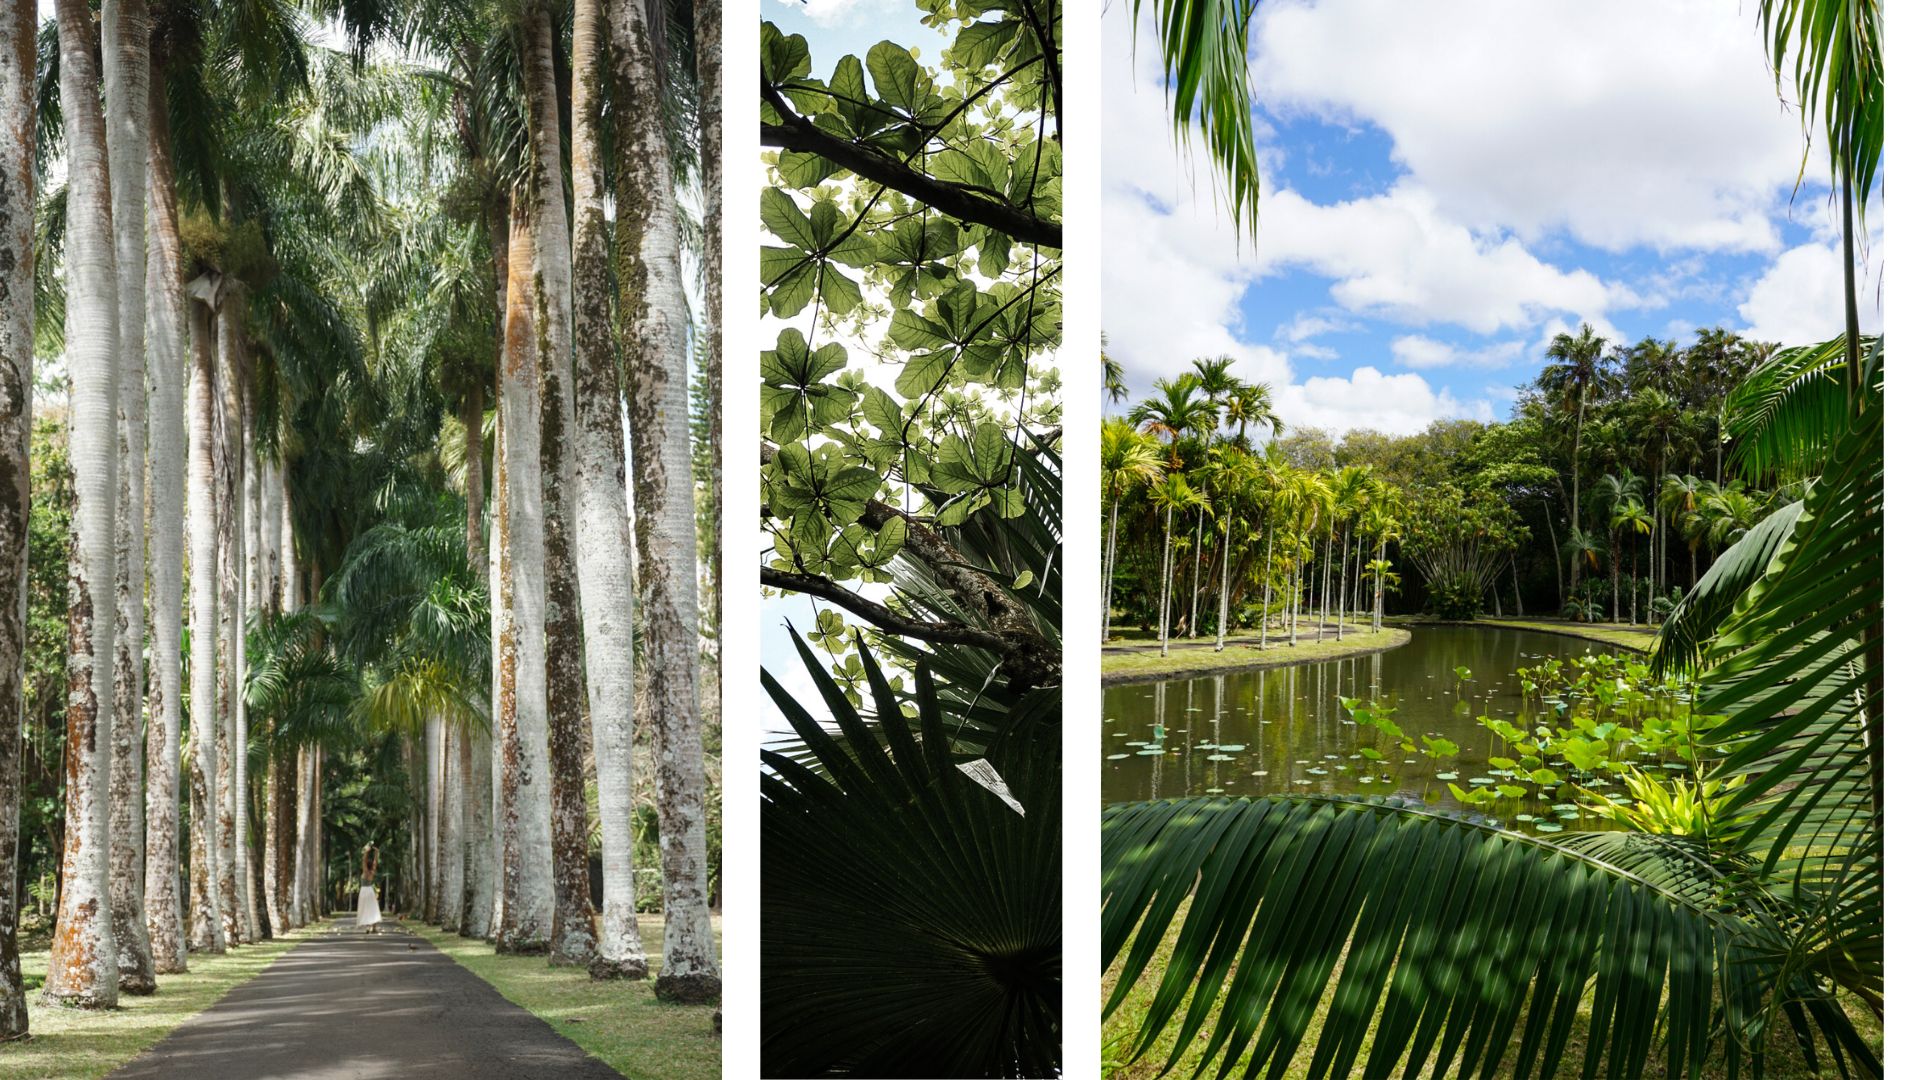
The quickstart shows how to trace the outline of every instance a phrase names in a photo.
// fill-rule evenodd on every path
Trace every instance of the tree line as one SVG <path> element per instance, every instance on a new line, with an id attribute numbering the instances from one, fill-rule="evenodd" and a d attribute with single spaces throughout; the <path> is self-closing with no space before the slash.
<path id="1" fill-rule="evenodd" d="M 1211 633 L 1220 648 L 1235 628 L 1280 629 L 1294 643 L 1302 610 L 1325 623 L 1328 636 L 1344 637 L 1349 612 L 1367 612 L 1374 629 L 1387 606 L 1450 618 L 1543 611 L 1578 620 L 1658 624 L 1711 561 L 1778 508 L 1801 497 L 1803 485 L 1786 473 L 1747 476 L 1728 469 L 1723 405 L 1739 380 L 1766 362 L 1776 348 L 1717 328 L 1701 328 L 1690 345 L 1650 338 L 1613 344 L 1586 326 L 1551 339 L 1537 374 L 1518 388 L 1506 421 L 1440 420 L 1414 435 L 1291 427 L 1273 410 L 1271 386 L 1242 376 L 1231 357 L 1201 358 L 1134 401 L 1117 363 L 1104 361 L 1109 398 L 1130 408 L 1102 423 L 1105 637 L 1116 621 L 1152 632 L 1161 642 Z"/>

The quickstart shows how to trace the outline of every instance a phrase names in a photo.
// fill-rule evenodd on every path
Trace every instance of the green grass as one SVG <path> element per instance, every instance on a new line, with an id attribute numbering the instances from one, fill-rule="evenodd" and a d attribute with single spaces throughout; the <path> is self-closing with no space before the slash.
<path id="1" fill-rule="evenodd" d="M 1163 938 L 1163 943 L 1126 1000 L 1102 1025 L 1102 1076 L 1108 1080 L 1158 1080 L 1182 1025 L 1174 1022 L 1138 1060 L 1129 1062 L 1136 1034 L 1140 1030 L 1187 915 L 1184 905 Z M 1803 1057 L 1784 1018 L 1780 1018 L 1769 1032 L 1767 1060 L 1780 1076 L 1806 1077 Z M 1284 1072 L 1271 1074 L 1274 1080 L 1304 1080 L 1334 995 L 1323 994 L 1310 1021 L 1299 1050 Z M 1884 1055 L 1883 1026 L 1860 1000 L 1843 994 L 1841 1004 L 1876 1055 Z M 1194 1076 L 1223 1004 L 1218 999 L 1193 1043 L 1166 1076 Z M 1575 1019 L 1560 1074 L 1576 1073 L 1584 1056 L 1589 1015 L 1584 1005 Z M 1648 1061 L 1628 1073 L 1651 1080 L 1667 1077 L 1664 1044 L 1657 1041 Z M 1126 951 L 1102 977 L 1101 992 L 1103 1008 L 1126 957 Z M 1724 1062 L 1716 1057 L 1703 1073 L 1703 1080 L 1720 1080 L 1725 1077 Z M 1357 1068 L 1364 1065 L 1372 1047 L 1370 1030 L 1357 1060 Z M 1512 1077 L 1512 1046 L 1499 1077 Z M 1244 1065 L 1227 1072 L 1226 1077 L 1238 1080 L 1246 1076 Z M 1208 1066 L 1207 1077 L 1218 1073 L 1218 1060 Z M 1337 964 L 1328 980 L 1331 987 L 1341 971 Z"/>
<path id="2" fill-rule="evenodd" d="M 159 976 L 157 993 L 142 997 L 123 994 L 116 1010 L 91 1011 L 39 1004 L 39 990 L 45 979 L 49 954 L 44 950 L 22 954 L 23 971 L 28 989 L 30 1039 L 0 1045 L 0 1080 L 51 1078 L 83 1080 L 105 1076 L 220 999 L 234 987 L 254 977 L 278 957 L 325 927 L 318 923 L 283 939 L 237 948 L 219 956 L 192 954 L 187 974 Z"/>
<path id="3" fill-rule="evenodd" d="M 1156 651 L 1105 654 L 1102 659 L 1103 682 L 1132 681 L 1146 678 L 1287 666 L 1379 651 L 1406 643 L 1411 634 L 1405 629 L 1388 627 L 1376 634 L 1367 630 L 1349 630 L 1344 641 L 1305 641 L 1289 647 L 1284 634 L 1270 635 L 1269 646 L 1264 652 L 1255 645 L 1228 645 L 1224 651 L 1214 652 L 1211 646 L 1175 648 L 1164 658 Z"/>
<path id="4" fill-rule="evenodd" d="M 631 1079 L 719 1077 L 722 1045 L 715 1029 L 713 1006 L 665 1005 L 656 1000 L 649 982 L 592 981 L 582 969 L 551 967 L 543 957 L 499 956 L 488 942 L 461 937 L 414 922 L 405 922 L 406 929 L 422 937 L 459 964 L 484 979 L 510 1001 L 528 1010 L 589 1053 Z M 642 936 L 650 959 L 658 959 L 661 950 L 662 916 L 640 915 Z"/>

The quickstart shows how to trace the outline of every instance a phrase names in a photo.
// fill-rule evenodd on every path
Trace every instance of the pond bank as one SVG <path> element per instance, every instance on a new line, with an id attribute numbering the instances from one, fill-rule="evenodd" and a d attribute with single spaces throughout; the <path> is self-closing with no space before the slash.
<path id="1" fill-rule="evenodd" d="M 1234 637 L 1223 651 L 1215 652 L 1212 641 L 1193 641 L 1172 644 L 1168 656 L 1159 655 L 1157 642 L 1143 651 L 1138 644 L 1110 644 L 1102 650 L 1102 687 L 1191 677 L 1228 672 L 1241 672 L 1278 668 L 1382 652 L 1405 644 L 1411 637 L 1411 630 L 1390 626 L 1377 633 L 1359 629 L 1347 631 L 1342 641 L 1327 637 L 1288 646 L 1285 634 L 1270 633 L 1268 649 L 1260 650 L 1256 637 Z"/>
<path id="2" fill-rule="evenodd" d="M 1644 654 L 1651 650 L 1657 634 L 1655 628 L 1616 623 L 1581 623 L 1558 619 L 1536 619 L 1483 617 L 1470 621 L 1444 620 L 1419 617 L 1397 617 L 1389 620 L 1400 626 L 1493 626 L 1555 634 L 1633 650 Z"/>

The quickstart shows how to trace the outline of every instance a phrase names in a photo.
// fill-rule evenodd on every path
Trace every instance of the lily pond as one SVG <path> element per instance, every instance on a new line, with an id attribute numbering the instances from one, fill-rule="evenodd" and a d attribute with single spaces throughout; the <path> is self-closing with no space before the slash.
<path id="1" fill-rule="evenodd" d="M 1468 811 L 1526 831 L 1609 828 L 1606 802 L 1625 803 L 1635 782 L 1689 775 L 1695 722 L 1684 686 L 1650 678 L 1641 658 L 1595 643 L 1559 635 L 1497 627 L 1418 626 L 1407 644 L 1382 653 L 1275 669 L 1109 687 L 1103 692 L 1103 798 L 1108 803 L 1190 796 L 1294 793 L 1404 796 L 1435 806 Z"/>

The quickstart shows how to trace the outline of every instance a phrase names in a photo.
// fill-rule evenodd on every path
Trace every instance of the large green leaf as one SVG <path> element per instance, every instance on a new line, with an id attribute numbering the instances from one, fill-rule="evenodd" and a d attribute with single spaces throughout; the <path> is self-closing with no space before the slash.
<path id="1" fill-rule="evenodd" d="M 1165 968 L 1127 1054 L 1136 1059 L 1171 1031 L 1170 1066 L 1198 1044 L 1198 1070 L 1244 1068 L 1246 1075 L 1280 1074 L 1304 1052 L 1309 1076 L 1468 1075 L 1552 1075 L 1570 1053 L 1581 1052 L 1583 1075 L 1638 1076 L 1661 1034 L 1670 1075 L 1692 1073 L 1725 1048 L 1723 1023 L 1743 1029 L 1756 1009 L 1752 984 L 1761 932 L 1715 909 L 1713 875 L 1703 862 L 1659 840 L 1550 843 L 1399 800 L 1275 797 L 1162 801 L 1109 806 L 1103 818 L 1102 964 L 1120 964 L 1106 1012 L 1117 1010 L 1172 934 Z M 1585 1011 L 1584 1051 L 1570 1038 Z"/>
<path id="2" fill-rule="evenodd" d="M 1732 444 L 1731 462 L 1755 483 L 1779 476 L 1795 478 L 1816 474 L 1829 455 L 1834 434 L 1846 429 L 1850 406 L 1846 372 L 1846 339 L 1843 335 L 1819 345 L 1779 349 L 1746 376 L 1729 395 L 1723 407 L 1723 427 Z M 1882 357 L 1882 339 L 1873 336 L 1862 340 L 1864 379 L 1875 382 Z"/>
<path id="3" fill-rule="evenodd" d="M 1803 513 L 1803 503 L 1798 500 L 1776 510 L 1727 549 L 1704 573 L 1663 624 L 1652 652 L 1652 662 L 1657 673 L 1694 671 L 1717 630 L 1744 594 L 1763 578 Z"/>
<path id="4" fill-rule="evenodd" d="M 939 696 L 925 672 L 918 677 L 918 732 L 911 728 L 878 662 L 861 642 L 859 649 L 873 707 L 873 726 L 853 711 L 823 667 L 793 635 L 815 689 L 829 705 L 833 735 L 764 670 L 765 691 L 814 756 L 812 765 L 779 753 L 762 752 L 762 879 L 779 884 L 765 891 L 762 921 L 762 1075 L 773 1076 L 1013 1077 L 1058 1075 L 1061 1049 L 1061 873 L 1059 697 L 1040 694 L 988 748 L 984 758 L 998 770 L 1020 811 L 960 770 Z"/>

